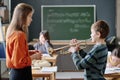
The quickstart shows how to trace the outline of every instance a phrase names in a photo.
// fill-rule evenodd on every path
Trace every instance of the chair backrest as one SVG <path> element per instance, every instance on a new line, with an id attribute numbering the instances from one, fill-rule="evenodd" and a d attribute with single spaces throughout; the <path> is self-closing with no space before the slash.
<path id="1" fill-rule="evenodd" d="M 116 38 L 117 37 L 113 36 L 106 39 L 107 44 L 115 44 Z"/>
<path id="2" fill-rule="evenodd" d="M 107 46 L 109 51 L 111 51 L 117 46 L 116 43 L 116 37 L 114 36 L 112 36 L 106 39 Z"/>

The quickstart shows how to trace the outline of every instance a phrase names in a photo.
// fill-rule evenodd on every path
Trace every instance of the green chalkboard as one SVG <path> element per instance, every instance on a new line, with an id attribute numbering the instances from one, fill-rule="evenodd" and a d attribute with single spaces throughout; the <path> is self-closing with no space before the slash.
<path id="1" fill-rule="evenodd" d="M 42 30 L 48 30 L 50 34 L 51 40 L 70 40 L 74 38 L 79 39 L 77 40 L 82 40 L 90 38 L 90 29 L 91 25 L 95 22 L 95 5 L 42 5 L 41 8 L 41 26 Z"/>

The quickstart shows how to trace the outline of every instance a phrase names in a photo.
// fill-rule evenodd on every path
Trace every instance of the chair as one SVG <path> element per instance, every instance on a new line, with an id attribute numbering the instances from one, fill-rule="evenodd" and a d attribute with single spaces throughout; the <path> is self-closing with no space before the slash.
<path id="1" fill-rule="evenodd" d="M 108 49 L 108 51 L 112 51 L 116 46 L 116 37 L 114 36 L 110 36 L 112 37 L 107 38 L 106 41 Z"/>

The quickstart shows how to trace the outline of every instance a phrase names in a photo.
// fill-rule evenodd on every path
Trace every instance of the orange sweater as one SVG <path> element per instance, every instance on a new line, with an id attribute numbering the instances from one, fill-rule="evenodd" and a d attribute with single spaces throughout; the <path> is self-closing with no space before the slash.
<path id="1" fill-rule="evenodd" d="M 9 39 L 6 39 L 6 64 L 8 68 L 17 68 L 15 69 L 23 68 L 29 66 L 31 66 L 31 59 L 29 54 L 28 49 L 26 38 L 26 36 L 24 32 L 20 31 L 15 31 L 12 35 L 7 38 Z"/>

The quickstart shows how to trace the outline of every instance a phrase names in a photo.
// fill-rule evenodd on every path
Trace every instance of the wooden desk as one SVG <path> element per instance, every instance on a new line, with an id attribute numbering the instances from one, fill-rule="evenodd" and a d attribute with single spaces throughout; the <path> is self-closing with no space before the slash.
<path id="1" fill-rule="evenodd" d="M 44 78 L 46 79 L 44 80 L 55 80 L 55 73 L 53 72 L 42 72 L 39 70 L 32 70 L 32 75 L 33 79 L 37 78 L 41 78 L 39 77 Z"/>
<path id="2" fill-rule="evenodd" d="M 120 68 L 106 68 L 105 74 L 104 77 L 108 80 L 120 80 Z"/>
<path id="3" fill-rule="evenodd" d="M 45 78 L 45 80 L 55 80 L 55 72 L 43 72 L 40 70 L 32 70 L 32 75 L 33 79 L 43 77 L 41 78 Z M 47 60 L 47 61 L 52 63 L 52 66 L 55 66 L 56 64 L 56 59 L 58 55 L 53 55 L 52 57 L 44 56 L 43 55 L 42 59 Z"/>
<path id="4" fill-rule="evenodd" d="M 105 74 L 104 77 L 108 80 L 120 80 L 120 73 L 111 73 L 109 74 Z"/>

